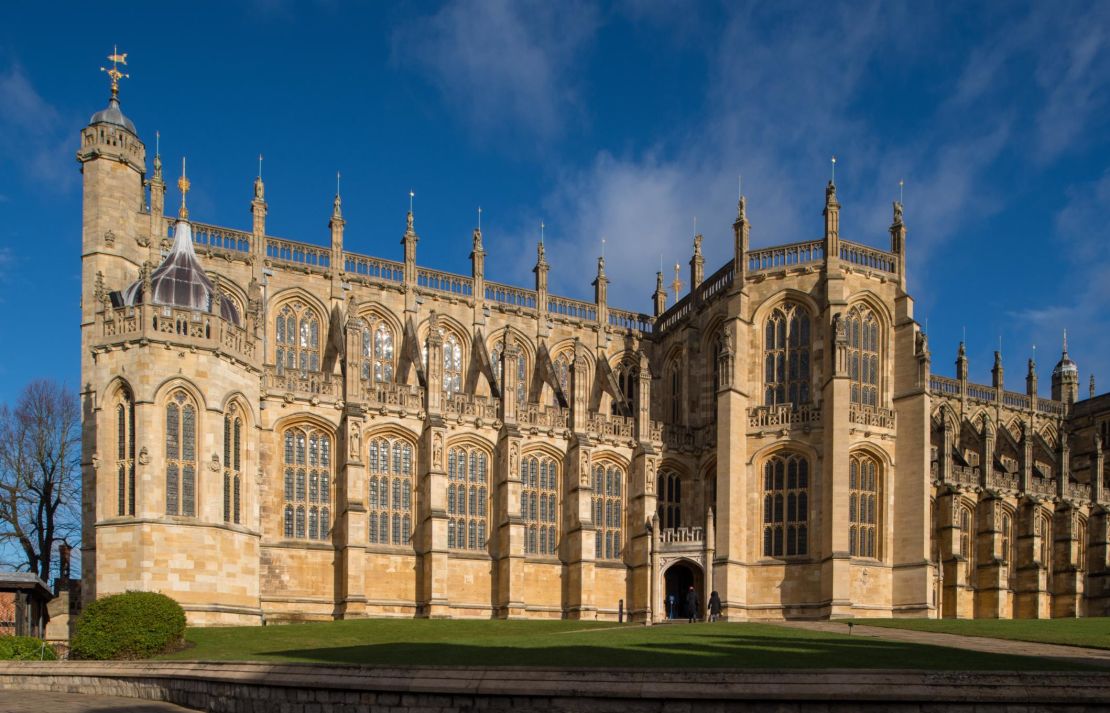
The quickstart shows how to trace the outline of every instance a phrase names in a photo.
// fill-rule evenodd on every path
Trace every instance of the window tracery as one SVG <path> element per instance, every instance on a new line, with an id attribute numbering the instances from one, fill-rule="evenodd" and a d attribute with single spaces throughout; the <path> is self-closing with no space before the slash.
<path id="1" fill-rule="evenodd" d="M 394 371 L 394 340 L 392 330 L 384 320 L 377 319 L 369 322 L 361 319 L 361 350 L 362 354 L 361 373 L 361 378 L 366 381 L 372 380 L 376 383 L 387 383 L 393 381 Z"/>
<path id="2" fill-rule="evenodd" d="M 875 459 L 866 455 L 852 455 L 850 459 L 849 537 L 850 545 L 850 554 L 854 556 L 874 558 L 879 557 L 878 539 L 879 505 L 879 477 L 880 469 Z"/>
<path id="3" fill-rule="evenodd" d="M 286 371 L 318 372 L 320 368 L 320 321 L 313 309 L 299 301 L 294 301 L 283 306 L 276 317 L 275 331 L 276 339 L 276 366 L 280 374 Z"/>
<path id="4" fill-rule="evenodd" d="M 799 305 L 788 303 L 774 309 L 768 318 L 764 330 L 764 403 L 768 406 L 788 404 L 795 406 L 810 402 L 810 359 L 811 335 L 809 314 Z"/>
<path id="5" fill-rule="evenodd" d="M 526 455 L 520 462 L 520 476 L 522 485 L 521 506 L 521 514 L 525 528 L 525 553 L 551 556 L 557 553 L 558 489 L 558 470 L 556 461 L 545 455 Z"/>
<path id="6" fill-rule="evenodd" d="M 568 401 L 568 406 L 573 397 L 570 390 L 570 361 L 564 353 L 557 357 L 553 363 L 556 377 L 564 395 Z M 552 392 L 552 406 L 560 406 L 557 396 Z"/>
<path id="7" fill-rule="evenodd" d="M 448 547 L 454 549 L 481 550 L 486 548 L 488 513 L 488 456 L 485 451 L 475 447 L 453 447 L 448 450 Z"/>
<path id="8" fill-rule="evenodd" d="M 224 417 L 223 450 L 223 517 L 225 522 L 240 523 L 241 513 L 242 481 L 243 468 L 242 467 L 243 453 L 242 442 L 243 420 L 236 405 L 232 403 Z"/>
<path id="9" fill-rule="evenodd" d="M 855 306 L 849 312 L 847 323 L 849 343 L 848 361 L 851 384 L 851 403 L 878 407 L 879 365 L 879 330 L 878 321 L 871 310 L 865 307 Z"/>
<path id="10" fill-rule="evenodd" d="M 197 434 L 197 407 L 182 389 L 170 395 L 166 408 L 165 446 L 166 458 L 166 514 L 179 515 L 190 517 L 196 516 Z"/>
<path id="11" fill-rule="evenodd" d="M 682 482 L 677 472 L 661 469 L 657 478 L 657 496 L 659 500 L 658 509 L 659 526 L 664 529 L 678 528 L 682 527 L 681 514 Z"/>
<path id="12" fill-rule="evenodd" d="M 598 464 L 594 470 L 592 503 L 593 507 L 593 518 L 596 531 L 595 554 L 596 559 L 617 560 L 621 558 L 623 542 L 622 536 L 623 510 L 623 469 L 613 465 Z"/>
<path id="13" fill-rule="evenodd" d="M 284 467 L 283 490 L 285 504 L 283 515 L 283 529 L 285 538 L 324 540 L 329 539 L 330 529 L 331 475 L 331 436 L 311 426 L 300 426 L 287 428 L 283 435 L 283 455 Z"/>
<path id="14" fill-rule="evenodd" d="M 629 413 L 633 413 L 636 383 L 636 365 L 630 361 L 622 361 L 614 371 L 621 396 L 621 400 L 613 399 L 611 410 L 614 415 L 623 415 L 620 405 L 622 400 Z"/>
<path id="15" fill-rule="evenodd" d="M 527 363 L 524 350 L 520 348 L 516 362 L 516 390 L 515 397 L 517 405 L 523 405 L 527 399 Z M 504 366 L 502 362 L 502 354 L 504 350 L 504 341 L 502 340 L 496 343 L 491 353 L 491 360 L 499 384 L 504 384 Z"/>
<path id="16" fill-rule="evenodd" d="M 412 497 L 413 445 L 406 440 L 378 437 L 370 440 L 368 463 L 368 539 L 371 544 L 403 545 L 408 543 L 412 532 Z"/>
<path id="17" fill-rule="evenodd" d="M 763 555 L 771 557 L 803 555 L 808 554 L 808 502 L 809 472 L 808 460 L 800 454 L 785 452 L 772 457 L 764 463 L 763 540 Z"/>
<path id="18" fill-rule="evenodd" d="M 117 463 L 116 467 L 118 479 L 118 503 L 117 512 L 118 516 L 135 515 L 136 458 L 135 453 L 135 408 L 133 399 L 129 390 L 121 388 L 115 410 L 116 424 L 116 444 L 115 453 Z"/>
<path id="19" fill-rule="evenodd" d="M 974 547 L 975 547 L 974 530 L 974 514 L 971 508 L 966 505 L 961 505 L 959 512 L 960 542 L 960 553 L 968 562 L 968 566 L 969 578 L 973 575 L 976 567 Z"/>

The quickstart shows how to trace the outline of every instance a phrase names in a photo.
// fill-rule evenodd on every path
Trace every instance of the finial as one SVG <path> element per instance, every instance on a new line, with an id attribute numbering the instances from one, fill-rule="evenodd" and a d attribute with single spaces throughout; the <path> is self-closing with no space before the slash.
<path id="1" fill-rule="evenodd" d="M 409 194 L 410 199 L 409 214 L 411 215 L 413 212 L 413 200 L 415 195 L 414 191 L 410 189 Z"/>
<path id="2" fill-rule="evenodd" d="M 156 150 L 153 162 L 154 172 L 155 172 L 154 179 L 160 181 L 161 181 L 161 174 L 162 162 L 160 156 L 160 132 L 156 130 Z"/>
<path id="3" fill-rule="evenodd" d="M 119 83 L 120 78 L 129 78 L 129 74 L 123 73 L 117 69 L 120 64 L 127 66 L 127 53 L 119 53 L 117 45 L 114 45 L 112 54 L 106 58 L 113 64 L 111 68 L 100 67 L 100 71 L 107 73 L 111 81 L 111 99 L 118 99 Z"/>
<path id="4" fill-rule="evenodd" d="M 336 177 L 336 192 L 333 207 L 333 216 L 339 216 L 341 211 L 341 198 L 340 185 L 341 173 L 337 170 Z"/>
<path id="5" fill-rule="evenodd" d="M 674 294 L 674 300 L 676 304 L 679 299 L 679 295 L 682 288 L 682 283 L 680 278 L 681 272 L 681 268 L 680 264 L 676 262 L 674 266 L 675 277 L 672 283 L 672 286 Z"/>
<path id="6" fill-rule="evenodd" d="M 188 220 L 188 212 L 186 202 L 186 196 L 190 188 L 190 183 L 186 176 L 186 160 L 184 156 L 182 158 L 182 172 L 177 184 L 181 193 L 181 205 L 179 211 L 179 218 L 183 220 Z"/>
<path id="7" fill-rule="evenodd" d="M 831 157 L 831 176 L 830 183 L 835 184 L 835 168 L 837 161 L 836 155 Z"/>

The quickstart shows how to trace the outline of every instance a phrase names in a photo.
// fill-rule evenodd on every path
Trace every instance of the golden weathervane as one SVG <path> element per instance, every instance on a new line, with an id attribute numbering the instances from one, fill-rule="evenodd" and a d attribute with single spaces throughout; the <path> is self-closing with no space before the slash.
<path id="1" fill-rule="evenodd" d="M 129 74 L 119 71 L 118 66 L 121 65 L 127 66 L 127 53 L 118 53 L 118 47 L 114 45 L 112 54 L 106 58 L 112 63 L 112 68 L 101 67 L 100 70 L 107 73 L 111 80 L 111 89 L 113 98 L 118 96 L 119 80 L 122 78 L 129 78 Z"/>
<path id="2" fill-rule="evenodd" d="M 179 213 L 179 218 L 183 220 L 188 220 L 188 211 L 186 205 L 186 195 L 190 188 L 190 183 L 186 177 L 185 162 L 185 157 L 182 157 L 182 174 L 177 184 L 181 193 L 182 201 Z"/>

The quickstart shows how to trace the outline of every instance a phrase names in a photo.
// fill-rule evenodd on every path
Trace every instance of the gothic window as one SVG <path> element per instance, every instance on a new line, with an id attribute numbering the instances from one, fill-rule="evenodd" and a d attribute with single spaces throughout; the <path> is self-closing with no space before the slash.
<path id="1" fill-rule="evenodd" d="M 448 452 L 448 548 L 467 550 L 483 550 L 486 546 L 488 514 L 488 457 L 485 451 L 472 447 L 452 447 Z"/>
<path id="2" fill-rule="evenodd" d="M 796 406 L 810 402 L 810 318 L 807 312 L 798 305 L 788 303 L 775 309 L 767 319 L 764 332 L 764 403 L 768 406 L 787 404 Z"/>
<path id="3" fill-rule="evenodd" d="M 318 372 L 320 368 L 320 322 L 314 310 L 299 301 L 294 301 L 282 307 L 276 319 L 276 364 L 279 374 L 287 371 Z"/>
<path id="4" fill-rule="evenodd" d="M 570 365 L 569 361 L 565 355 L 560 355 L 553 363 L 557 380 L 569 404 L 573 397 L 570 390 Z M 552 405 L 559 406 L 558 398 L 552 393 Z"/>
<path id="5" fill-rule="evenodd" d="M 658 509 L 659 527 L 665 529 L 677 528 L 682 526 L 681 517 L 682 482 L 677 473 L 670 471 L 660 470 L 657 480 Z"/>
<path id="6" fill-rule="evenodd" d="M 669 372 L 670 419 L 671 423 L 679 423 L 682 415 L 682 375 L 681 366 L 677 361 L 671 364 Z"/>
<path id="7" fill-rule="evenodd" d="M 802 455 L 793 453 L 779 453 L 764 463 L 763 542 L 763 556 L 776 557 L 804 555 L 808 554 L 808 505 L 809 469 L 808 462 Z"/>
<path id="8" fill-rule="evenodd" d="M 518 405 L 523 405 L 527 399 L 527 366 L 526 359 L 523 349 L 520 349 L 516 362 L 516 401 Z M 492 366 L 500 384 L 504 384 L 504 366 L 502 362 L 502 356 L 504 349 L 504 344 L 503 340 L 496 343 L 491 353 Z"/>
<path id="9" fill-rule="evenodd" d="M 1050 516 L 1046 513 L 1041 512 L 1036 516 L 1035 525 L 1035 534 L 1039 539 L 1039 550 L 1038 555 L 1040 566 L 1045 569 L 1051 574 L 1052 570 L 1051 553 L 1052 555 L 1052 529 Z"/>
<path id="10" fill-rule="evenodd" d="M 456 393 L 461 390 L 462 358 L 462 352 L 458 341 L 454 334 L 446 333 L 443 342 L 443 387 L 445 392 L 449 394 Z"/>
<path id="11" fill-rule="evenodd" d="M 1079 518 L 1077 522 L 1076 538 L 1077 542 L 1076 567 L 1079 572 L 1086 572 L 1087 568 L 1088 532 L 1087 520 L 1083 518 Z"/>
<path id="12" fill-rule="evenodd" d="M 878 406 L 879 366 L 879 331 L 878 322 L 870 309 L 857 306 L 850 310 L 847 322 L 849 349 L 848 357 L 849 375 L 851 382 L 851 403 L 874 407 Z"/>
<path id="13" fill-rule="evenodd" d="M 376 383 L 388 383 L 393 381 L 394 363 L 394 348 L 392 331 L 385 321 L 377 320 L 368 323 L 364 319 L 361 323 L 361 352 L 362 356 L 361 371 L 361 378 L 368 381 L 372 379 Z"/>
<path id="14" fill-rule="evenodd" d="M 166 407 L 165 443 L 166 447 L 166 514 L 179 515 L 190 517 L 196 516 L 197 436 L 197 408 L 184 391 L 179 390 L 172 394 Z"/>
<path id="15" fill-rule="evenodd" d="M 593 507 L 593 518 L 596 530 L 595 555 L 596 559 L 619 560 L 621 556 L 623 541 L 622 537 L 623 497 L 622 491 L 624 474 L 622 469 L 612 465 L 599 465 L 594 470 L 592 503 Z"/>
<path id="16" fill-rule="evenodd" d="M 331 473 L 331 436 L 311 426 L 290 427 L 283 433 L 284 489 L 284 536 L 288 538 L 319 540 L 328 540 L 330 535 Z"/>
<path id="17" fill-rule="evenodd" d="M 614 372 L 622 399 L 629 413 L 634 413 L 634 398 L 636 382 L 636 365 L 629 361 L 623 361 L 617 367 Z M 612 405 L 612 414 L 617 415 L 623 415 L 618 400 L 614 399 Z"/>
<path id="18" fill-rule="evenodd" d="M 412 502 L 413 446 L 407 440 L 382 438 L 370 439 L 368 463 L 368 539 L 371 544 L 406 545 L 409 541 L 412 530 Z"/>
<path id="19" fill-rule="evenodd" d="M 522 458 L 520 465 L 520 476 L 522 485 L 521 506 L 521 514 L 525 528 L 525 553 L 530 554 L 553 556 L 557 553 L 558 476 L 556 461 L 544 455 L 533 455 Z"/>
<path id="20" fill-rule="evenodd" d="M 974 514 L 969 506 L 961 505 L 959 509 L 960 553 L 968 562 L 968 567 L 969 577 L 973 575 L 975 570 L 975 551 Z"/>
<path id="21" fill-rule="evenodd" d="M 125 389 L 121 389 L 115 411 L 116 431 L 116 449 L 118 484 L 118 515 L 135 515 L 135 408 L 131 393 Z"/>
<path id="22" fill-rule="evenodd" d="M 1001 532 L 1001 552 L 1002 558 L 1007 562 L 1008 580 L 1008 586 L 1012 588 L 1015 581 L 1016 567 L 1016 540 L 1014 537 L 1012 516 L 1008 511 L 1004 511 L 1001 516 L 1000 528 Z"/>
<path id="23" fill-rule="evenodd" d="M 238 408 L 233 402 L 224 417 L 223 450 L 223 517 L 225 522 L 240 524 L 243 471 L 243 446 L 242 442 L 243 432 L 243 418 L 238 412 Z"/>
<path id="24" fill-rule="evenodd" d="M 850 459 L 850 496 L 849 500 L 850 544 L 850 554 L 854 556 L 874 558 L 879 558 L 878 536 L 879 509 L 881 502 L 879 495 L 879 466 L 874 458 L 864 455 L 852 455 Z"/>

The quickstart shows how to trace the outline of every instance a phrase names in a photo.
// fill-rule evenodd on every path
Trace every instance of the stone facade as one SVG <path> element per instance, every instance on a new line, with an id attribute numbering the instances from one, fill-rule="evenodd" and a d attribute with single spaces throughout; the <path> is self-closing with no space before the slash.
<path id="1" fill-rule="evenodd" d="M 968 384 L 964 357 L 955 380 L 932 376 L 928 345 L 906 290 L 906 229 L 896 203 L 888 251 L 841 239 L 835 185 L 826 187 L 823 239 L 753 250 L 743 197 L 733 227 L 733 259 L 705 278 L 700 235 L 695 237 L 688 293 L 669 306 L 660 272 L 651 316 L 609 307 L 604 260 L 599 259 L 592 303 L 551 295 L 542 242 L 532 290 L 487 281 L 481 230 L 472 232 L 470 276 L 419 268 L 414 215 L 407 214 L 401 262 L 346 252 L 340 197 L 333 204 L 326 247 L 267 236 L 265 186 L 255 179 L 249 231 L 190 222 L 194 250 L 215 288 L 208 311 L 154 302 L 150 282 L 179 220 L 167 216 L 160 156 L 147 174 L 145 145 L 126 123 L 102 111 L 82 133 L 78 158 L 83 173 L 82 340 L 85 596 L 94 597 L 132 589 L 161 591 L 181 602 L 193 624 L 232 624 L 373 616 L 591 618 L 657 621 L 669 613 L 668 596 L 719 591 L 727 620 L 862 616 L 1042 617 L 1108 613 L 1107 521 L 1102 446 L 1110 420 L 1110 397 L 1077 400 L 1077 373 L 1058 368 L 1052 401 L 1037 397 L 1035 377 L 1024 395 L 1003 390 L 1001 368 L 992 387 Z M 118 295 L 138 280 L 141 298 L 124 304 Z"/>

